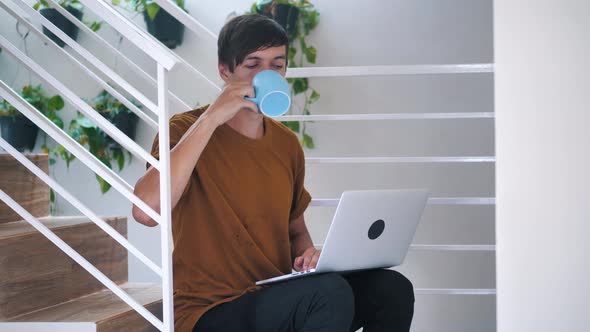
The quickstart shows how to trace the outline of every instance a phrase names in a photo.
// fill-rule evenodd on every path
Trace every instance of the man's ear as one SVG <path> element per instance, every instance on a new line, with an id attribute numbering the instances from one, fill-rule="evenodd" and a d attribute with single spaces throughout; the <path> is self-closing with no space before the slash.
<path id="1" fill-rule="evenodd" d="M 228 82 L 231 78 L 231 72 L 228 65 L 222 63 L 218 63 L 218 69 L 220 77 L 222 78 L 224 82 Z"/>

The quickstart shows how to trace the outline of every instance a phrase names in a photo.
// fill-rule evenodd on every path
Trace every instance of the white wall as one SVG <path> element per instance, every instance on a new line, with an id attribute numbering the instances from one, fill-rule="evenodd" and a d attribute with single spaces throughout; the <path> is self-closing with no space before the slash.
<path id="1" fill-rule="evenodd" d="M 589 220 L 590 154 L 588 149 L 590 117 L 588 113 L 590 77 L 588 62 L 590 58 L 589 21 L 590 3 L 584 0 L 552 1 L 496 0 L 494 17 L 495 29 L 497 140 L 497 244 L 498 330 L 502 332 L 515 331 L 557 331 L 580 332 L 590 330 L 590 245 L 588 239 L 590 232 Z"/>
<path id="2" fill-rule="evenodd" d="M 318 48 L 317 66 L 471 63 L 493 63 L 492 38 L 492 0 L 348 1 L 314 1 L 321 14 L 320 24 L 309 40 Z M 419 112 L 493 112 L 493 78 L 491 74 L 465 75 L 433 75 L 392 77 L 318 78 L 310 82 L 323 95 L 311 111 L 315 114 Z M 336 156 L 489 156 L 494 154 L 494 121 L 484 120 L 321 122 L 309 124 L 309 132 L 314 138 L 317 148 L 306 152 L 308 157 Z M 314 198 L 335 198 L 347 189 L 429 187 L 435 197 L 473 196 L 494 197 L 494 166 L 489 164 L 383 164 L 379 165 L 313 165 L 308 167 L 306 183 Z M 410 252 L 401 270 L 419 287 L 495 288 L 494 254 L 482 252 Z M 418 295 L 413 331 L 495 331 L 495 298 L 491 296 L 444 296 Z M 428 206 L 414 242 L 421 244 L 494 244 L 494 206 Z M 90 206 L 103 214 L 130 215 L 129 204 L 113 190 L 105 196 L 100 194 L 93 175 L 77 162 L 68 170 L 59 162 L 54 169 L 55 177 Z M 99 88 L 64 62 L 57 62 L 57 55 L 31 37 L 30 48 L 33 58 L 42 63 L 82 96 L 93 96 Z M 243 12 L 250 7 L 251 0 L 186 1 L 191 14 L 217 34 L 230 11 Z M 216 77 L 216 44 L 187 31 L 184 44 L 176 51 L 211 77 Z M 191 104 L 210 102 L 213 90 L 180 65 L 172 74 L 170 87 Z M 130 240 L 155 260 L 159 262 L 159 228 L 148 228 L 129 222 Z M 322 243 L 334 212 L 334 208 L 309 208 L 305 216 L 315 242 Z M 137 281 L 157 280 L 149 270 L 130 256 L 130 279 Z M 121 49 L 153 74 L 154 66 L 142 53 L 124 42 Z M 114 61 L 113 57 L 89 38 L 82 35 L 79 41 L 111 65 Z M 155 99 L 155 90 L 148 87 L 119 61 L 118 71 Z M 135 160 L 121 175 L 133 184 L 143 174 L 144 164 Z M 17 42 L 13 21 L 0 10 L 0 32 Z M 12 80 L 15 63 L 3 54 L 0 58 L 0 79 Z M 145 147 L 150 146 L 154 132 L 141 125 L 137 141 Z M 100 33 L 113 44 L 117 36 L 106 26 Z M 60 214 L 79 214 L 72 208 L 60 200 Z M 22 69 L 14 86 L 27 80 Z M 173 112 L 181 111 L 176 104 Z"/>

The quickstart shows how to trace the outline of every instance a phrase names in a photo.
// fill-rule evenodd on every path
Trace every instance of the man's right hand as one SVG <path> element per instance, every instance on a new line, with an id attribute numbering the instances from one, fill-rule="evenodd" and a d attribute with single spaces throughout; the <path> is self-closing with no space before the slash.
<path id="1" fill-rule="evenodd" d="M 247 109 L 255 113 L 259 113 L 257 105 L 253 102 L 245 99 L 244 97 L 254 97 L 254 88 L 250 82 L 233 82 L 227 84 L 219 96 L 208 108 L 205 113 L 209 117 L 210 117 L 217 126 L 221 125 L 232 119 L 240 110 Z"/>

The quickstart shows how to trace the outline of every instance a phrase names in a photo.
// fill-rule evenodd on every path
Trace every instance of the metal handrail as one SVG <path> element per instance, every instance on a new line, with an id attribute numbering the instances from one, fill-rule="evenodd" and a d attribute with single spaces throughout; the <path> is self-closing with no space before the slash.
<path id="1" fill-rule="evenodd" d="M 84 102 L 64 85 L 0 35 L 0 45 L 30 70 L 38 74 L 40 78 L 64 94 L 65 98 L 76 106 L 102 129 L 121 145 L 159 170 L 160 180 L 160 205 L 162 213 L 157 213 L 133 193 L 133 188 L 54 124 L 2 81 L 0 81 L 0 95 L 51 137 L 61 144 L 76 157 L 120 192 L 161 226 L 162 269 L 158 267 L 132 246 L 124 245 L 126 249 L 137 255 L 143 261 L 162 278 L 163 320 L 161 321 L 141 305 L 134 301 L 131 297 L 71 248 L 64 243 L 3 192 L 0 192 L 0 198 L 77 262 L 108 288 L 161 331 L 173 332 L 174 328 L 172 270 L 172 254 L 173 246 L 171 228 L 171 209 L 169 147 L 168 71 L 170 64 L 157 63 L 157 73 L 158 99 L 157 105 L 144 98 L 143 103 L 158 115 L 158 126 L 160 137 L 160 162 L 131 140 Z M 47 27 L 59 37 L 69 43 L 80 55 L 89 54 L 86 50 L 68 37 L 38 13 L 18 0 L 13 0 L 32 17 L 37 17 Z M 88 210 L 78 203 L 66 192 L 59 190 L 62 195 L 76 206 L 94 222 L 116 240 L 125 244 L 125 240 Z M 90 55 L 94 65 L 104 73 L 111 74 L 112 70 Z M 129 84 L 125 90 L 138 92 Z M 9 10 L 18 19 L 22 19 L 21 15 Z M 52 188 L 59 189 L 53 182 Z M 92 78 L 98 78 L 89 71 Z M 150 49 L 146 46 L 143 50 Z"/>
<path id="2" fill-rule="evenodd" d="M 341 114 L 319 115 L 288 115 L 276 117 L 274 118 L 278 121 L 353 121 L 364 120 L 368 121 L 387 120 L 422 120 L 475 119 L 493 119 L 495 116 L 493 112 L 455 112 L 453 113 L 389 113 L 367 114 Z"/>
<path id="3" fill-rule="evenodd" d="M 159 6 L 165 10 L 183 24 L 191 30 L 196 33 L 203 36 L 208 39 L 215 41 L 217 40 L 218 36 L 206 27 L 193 17 L 186 12 L 179 8 L 173 1 L 167 0 L 154 0 Z"/>
<path id="4" fill-rule="evenodd" d="M 163 331 L 163 323 L 154 315 L 135 300 L 108 277 L 88 261 L 75 250 L 32 215 L 25 209 L 2 190 L 0 188 L 0 200 L 10 207 L 25 220 L 28 222 L 61 250 L 96 278 L 100 282 L 108 288 L 158 329 Z"/>
<path id="5" fill-rule="evenodd" d="M 145 32 L 138 28 L 127 19 L 115 10 L 106 2 L 102 0 L 79 0 L 83 5 L 91 10 L 105 20 L 108 24 L 112 26 L 129 40 L 145 52 L 149 56 L 153 58 L 156 62 L 162 64 L 167 70 L 171 70 L 178 62 L 175 54 L 165 47 L 157 43 Z"/>
<path id="6" fill-rule="evenodd" d="M 45 183 L 55 192 L 61 196 L 96 224 L 104 231 L 135 256 L 159 276 L 162 276 L 162 269 L 152 261 L 134 246 L 111 226 L 102 219 L 62 186 L 54 180 L 41 169 L 23 155 L 2 138 L 0 138 L 0 147 L 11 155 L 31 172 Z"/>
<path id="7" fill-rule="evenodd" d="M 58 4 L 57 0 L 48 0 L 51 7 L 55 9 L 81 30 L 87 33 L 87 35 L 98 41 L 103 46 L 115 53 L 131 68 L 143 78 L 151 83 L 153 86 L 157 86 L 157 80 L 147 73 L 133 61 L 132 61 L 123 53 L 114 47 L 98 34 L 80 21 L 68 11 Z M 169 95 L 174 101 L 182 106 L 186 110 L 190 110 L 193 108 L 171 91 L 169 91 Z"/>
<path id="8" fill-rule="evenodd" d="M 82 146 L 53 123 L 42 114 L 38 110 L 0 79 L 0 96 L 6 100 L 17 109 L 25 116 L 57 142 L 62 145 L 76 157 L 123 195 L 128 198 L 139 207 L 155 221 L 161 224 L 160 215 L 156 212 L 133 193 L 133 189 L 126 181 L 121 178 Z"/>
<path id="9" fill-rule="evenodd" d="M 77 109 L 89 118 L 99 127 L 103 130 L 112 138 L 133 154 L 152 165 L 156 169 L 160 170 L 160 163 L 155 158 L 127 136 L 113 124 L 103 117 L 72 91 L 39 65 L 18 49 L 4 37 L 0 35 L 0 45 L 18 61 L 32 71 L 42 80 L 62 93 L 66 99 L 75 105 Z"/>
<path id="10" fill-rule="evenodd" d="M 495 157 L 490 156 L 470 157 L 458 157 L 440 156 L 438 157 L 305 157 L 306 164 L 340 164 L 344 163 L 351 164 L 351 163 L 358 164 L 385 163 L 493 163 L 496 161 Z"/>
<path id="11" fill-rule="evenodd" d="M 326 67 L 308 67 L 288 68 L 287 73 L 287 77 L 291 78 L 312 77 L 336 77 L 359 76 L 380 76 L 403 75 L 445 74 L 476 73 L 494 73 L 494 64 L 482 63 L 484 64 L 452 64 L 430 65 L 384 65 L 362 66 L 348 66 Z"/>
<path id="12" fill-rule="evenodd" d="M 27 27 L 31 31 L 63 56 L 75 63 L 106 90 L 120 101 L 141 119 L 148 123 L 152 128 L 157 129 L 159 125 L 120 93 L 74 57 L 58 45 L 50 38 L 28 21 L 22 18 L 11 8 L 0 1 L 0 6 Z M 58 5 L 59 8 L 70 15 L 71 14 Z"/>
<path id="13" fill-rule="evenodd" d="M 156 111 L 157 105 L 150 100 L 143 94 L 110 68 L 103 63 L 91 53 L 57 27 L 38 12 L 30 7 L 22 0 L 11 0 L 15 3 L 30 16 L 38 19 L 42 24 L 45 27 L 62 40 L 81 56 L 81 59 L 88 62 L 105 74 L 115 83 L 128 92 L 140 103 L 155 114 L 158 115 Z"/>
<path id="14" fill-rule="evenodd" d="M 494 197 L 429 197 L 427 203 L 429 205 L 495 205 L 496 201 Z M 341 200 L 338 198 L 328 198 L 326 199 L 312 199 L 310 206 L 317 206 L 326 207 L 337 206 Z"/>

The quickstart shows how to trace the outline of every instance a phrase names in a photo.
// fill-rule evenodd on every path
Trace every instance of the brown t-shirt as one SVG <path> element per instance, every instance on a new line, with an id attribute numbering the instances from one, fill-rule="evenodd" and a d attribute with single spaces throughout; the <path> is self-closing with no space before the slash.
<path id="1" fill-rule="evenodd" d="M 292 272 L 292 259 L 290 251 L 289 222 L 303 214 L 312 197 L 304 187 L 305 163 L 304 154 L 296 135 L 279 122 L 264 115 L 264 136 L 260 139 L 251 139 L 239 133 L 225 123 L 215 130 L 198 161 L 180 200 L 172 212 L 173 254 L 175 325 L 176 331 L 190 332 L 197 321 L 206 311 L 219 304 L 230 301 L 247 292 L 257 290 L 256 281 Z M 170 148 L 174 147 L 189 128 L 208 107 L 174 115 L 170 121 Z M 156 136 L 151 154 L 158 158 L 158 140 Z"/>

